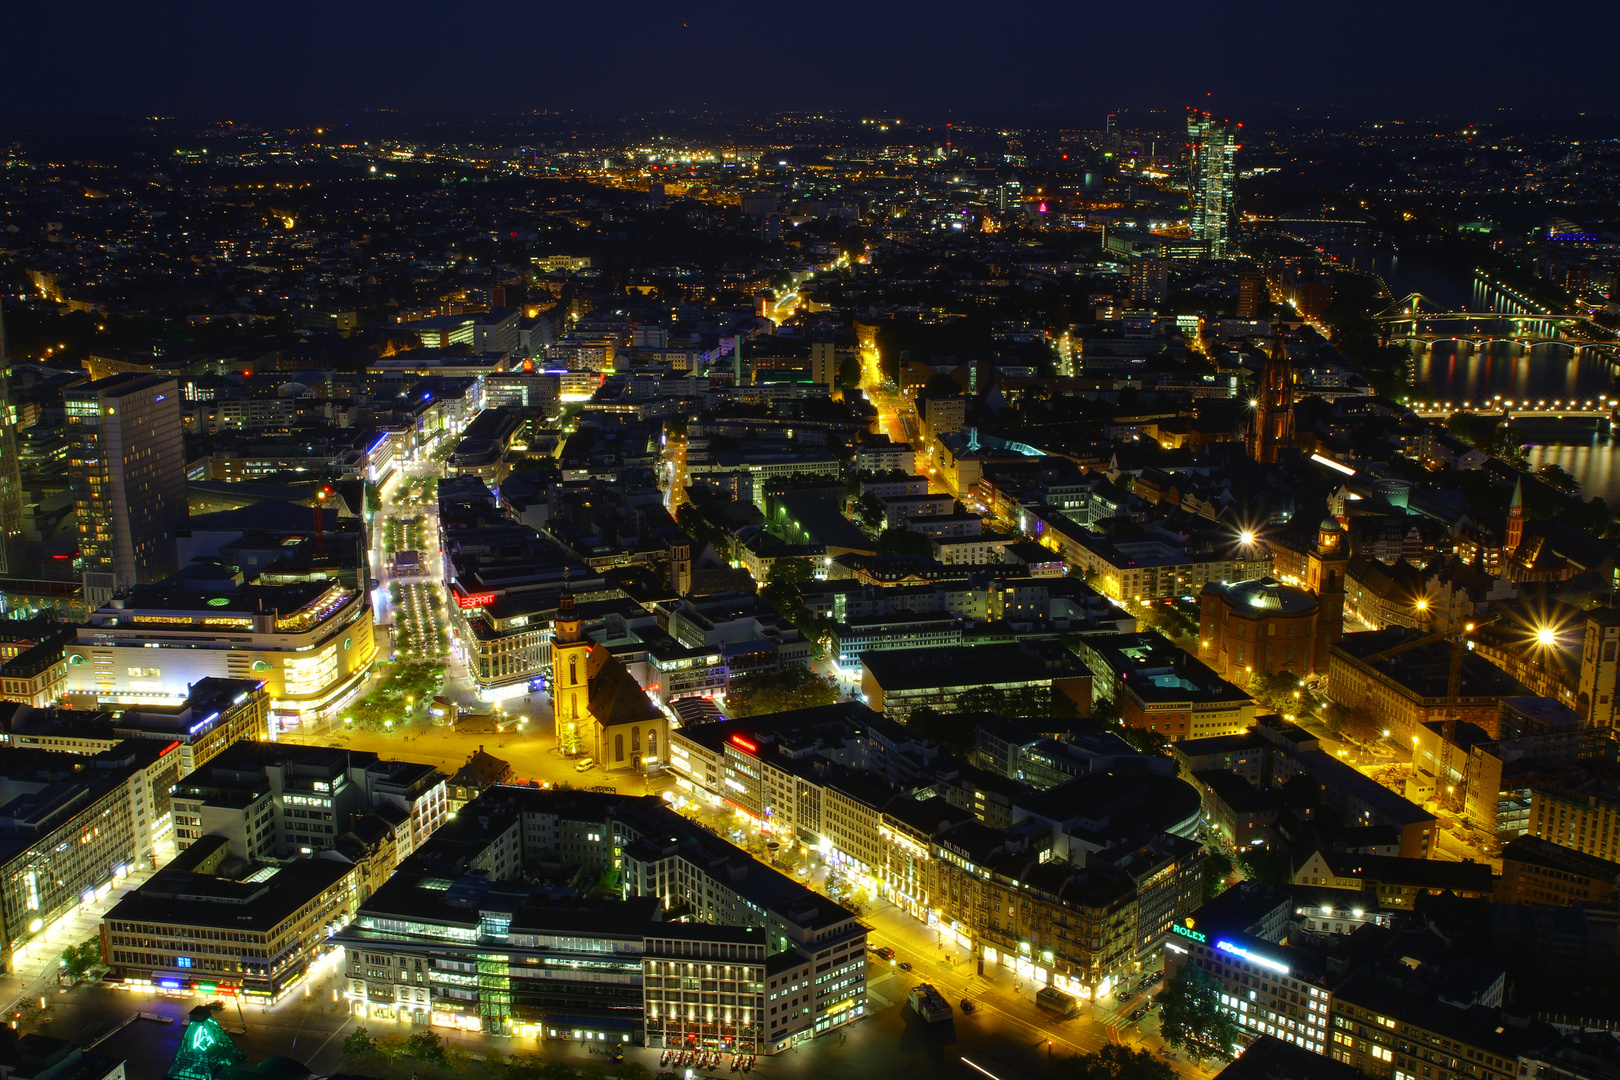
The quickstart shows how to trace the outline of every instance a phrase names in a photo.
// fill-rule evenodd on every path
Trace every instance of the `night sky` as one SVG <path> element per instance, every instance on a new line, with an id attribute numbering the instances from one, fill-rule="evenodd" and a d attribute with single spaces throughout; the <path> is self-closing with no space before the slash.
<path id="1" fill-rule="evenodd" d="M 1615 113 L 1620 96 L 1603 52 L 1620 31 L 1620 4 L 1609 0 L 1399 0 L 1131 0 L 1001 3 L 954 0 L 827 0 L 823 2 L 545 2 L 426 3 L 421 0 L 208 0 L 9 4 L 0 27 L 0 113 L 16 116 L 144 113 L 313 119 L 338 111 L 378 107 L 459 117 L 540 109 L 646 114 L 703 107 L 760 114 L 784 110 L 837 109 L 981 120 L 1091 123 L 1099 112 L 1206 104 L 1215 112 L 1280 120 L 1295 111 L 1356 115 L 1455 113 L 1481 120 L 1501 108 L 1540 114 Z"/>

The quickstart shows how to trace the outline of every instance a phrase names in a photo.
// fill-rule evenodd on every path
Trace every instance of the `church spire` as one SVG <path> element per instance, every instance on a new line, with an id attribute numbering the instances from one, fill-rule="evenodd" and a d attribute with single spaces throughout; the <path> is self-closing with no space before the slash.
<path id="1" fill-rule="evenodd" d="M 1524 523 L 1522 477 L 1517 480 L 1508 510 L 1502 555 L 1502 575 L 1510 577 L 1509 564 L 1522 543 Z"/>

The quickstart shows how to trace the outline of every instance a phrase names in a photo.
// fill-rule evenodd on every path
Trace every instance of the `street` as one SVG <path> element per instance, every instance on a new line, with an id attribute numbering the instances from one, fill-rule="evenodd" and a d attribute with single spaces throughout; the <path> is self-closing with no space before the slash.
<path id="1" fill-rule="evenodd" d="M 1051 1059 L 1099 1048 L 1107 1038 L 1106 1028 L 1087 1017 L 1055 1024 L 1037 1015 L 1029 1003 L 1003 998 L 995 981 L 977 980 L 974 997 L 980 1007 L 970 1016 L 955 1008 L 951 1021 L 927 1025 L 906 1005 L 907 989 L 919 977 L 935 983 L 955 1006 L 959 997 L 950 980 L 972 979 L 932 962 L 925 976 L 919 953 L 910 976 L 879 962 L 869 983 L 870 1012 L 866 1019 L 782 1054 L 758 1059 L 754 1072 L 770 1080 L 821 1080 L 827 1075 L 880 1078 L 909 1074 L 982 1080 L 982 1075 L 963 1063 L 964 1056 L 1001 1080 L 1038 1080 L 1049 1075 Z M 74 1042 L 98 1042 L 96 1052 L 125 1059 L 128 1080 L 161 1080 L 179 1045 L 188 1012 L 203 1000 L 85 985 L 52 994 L 46 1016 L 23 1027 Z M 342 1040 L 355 1026 L 343 1001 L 333 999 L 338 984 L 326 963 L 307 997 L 296 993 L 276 1006 L 245 1006 L 225 998 L 213 1014 L 253 1064 L 275 1054 L 293 1057 L 319 1075 L 368 1072 L 366 1060 L 343 1059 Z M 491 1047 L 505 1054 L 534 1053 L 578 1067 L 603 1060 L 588 1054 L 584 1043 L 495 1037 L 435 1028 L 442 1039 L 478 1056 Z M 372 1037 L 425 1029 L 395 1022 L 369 1019 L 363 1023 Z M 625 1060 L 640 1062 L 656 1075 L 659 1071 L 659 1051 L 628 1046 Z M 1188 1078 L 1205 1075 L 1181 1064 L 1176 1065 Z M 421 1072 L 432 1077 L 441 1073 L 424 1066 Z M 716 1075 L 730 1075 L 723 1064 Z M 144 1018 L 169 1017 L 171 1022 Z"/>

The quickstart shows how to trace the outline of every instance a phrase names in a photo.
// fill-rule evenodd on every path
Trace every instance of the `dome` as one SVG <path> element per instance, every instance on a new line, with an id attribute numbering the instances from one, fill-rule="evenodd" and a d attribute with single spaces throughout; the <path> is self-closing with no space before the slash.
<path id="1" fill-rule="evenodd" d="M 1330 516 L 1324 518 L 1319 527 L 1320 531 L 1334 532 L 1338 532 L 1342 531 L 1342 527 L 1336 519 Z"/>
<path id="2" fill-rule="evenodd" d="M 1254 609 L 1282 614 L 1297 614 L 1309 612 L 1317 607 L 1317 601 L 1313 594 L 1305 590 L 1283 584 L 1270 577 L 1235 583 L 1226 589 L 1227 600 L 1236 609 Z"/>

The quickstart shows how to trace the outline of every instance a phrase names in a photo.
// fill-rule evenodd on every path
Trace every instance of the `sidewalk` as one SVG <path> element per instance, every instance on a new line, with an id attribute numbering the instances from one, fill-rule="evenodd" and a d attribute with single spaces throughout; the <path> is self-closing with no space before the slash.
<path id="1" fill-rule="evenodd" d="M 98 937 L 103 916 L 127 894 L 151 878 L 156 870 L 141 869 L 133 871 L 117 883 L 104 895 L 87 904 L 81 903 L 26 943 L 13 957 L 11 969 L 0 975 L 0 998 L 7 1014 L 29 1006 L 38 1007 L 40 996 L 49 996 L 58 986 L 61 954 L 66 948 L 77 945 L 92 937 Z M 176 853 L 172 837 L 156 851 L 158 869 L 162 868 Z"/>

